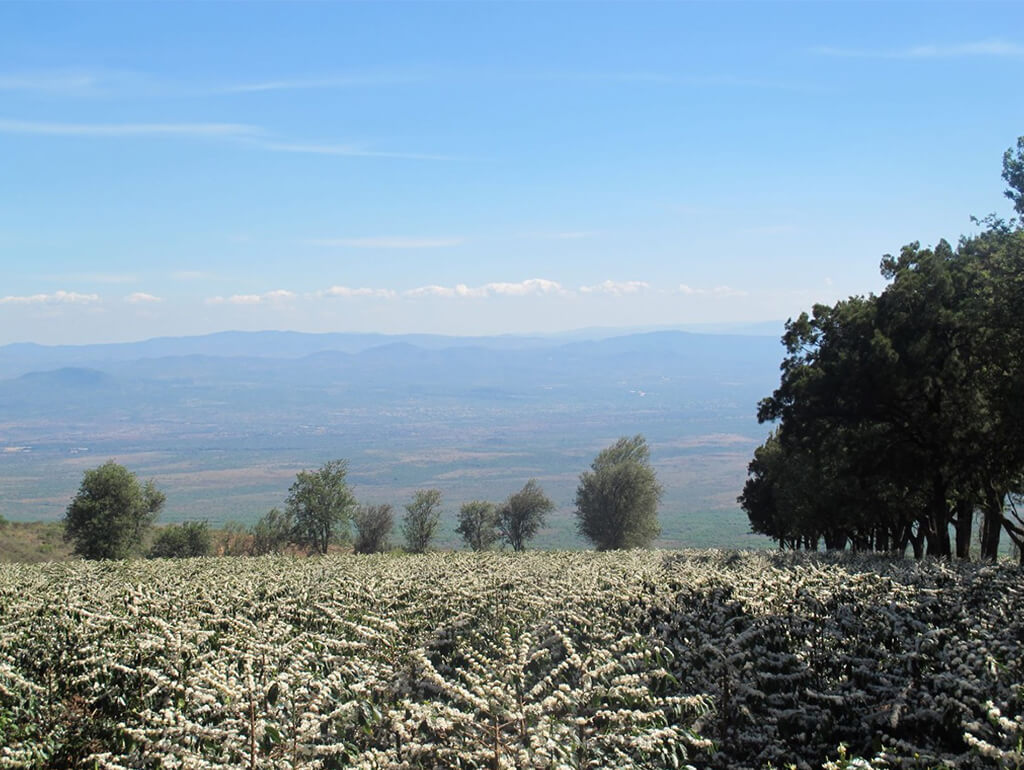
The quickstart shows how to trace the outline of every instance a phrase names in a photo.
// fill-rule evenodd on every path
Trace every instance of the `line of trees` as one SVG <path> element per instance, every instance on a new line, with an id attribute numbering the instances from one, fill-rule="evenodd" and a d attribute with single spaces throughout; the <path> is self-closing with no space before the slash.
<path id="1" fill-rule="evenodd" d="M 396 520 L 391 504 L 359 505 L 347 481 L 348 466 L 346 460 L 331 460 L 316 470 L 299 472 L 289 490 L 283 509 L 271 508 L 244 535 L 245 551 L 254 555 L 279 553 L 293 547 L 324 555 L 332 544 L 351 544 L 355 553 L 387 552 Z M 650 463 L 649 449 L 642 435 L 621 439 L 600 453 L 589 470 L 581 475 L 576 495 L 577 530 L 600 550 L 649 546 L 658 535 L 657 508 L 662 492 Z M 138 554 L 166 498 L 150 481 L 143 484 L 123 466 L 111 461 L 85 473 L 79 490 L 64 515 L 65 535 L 77 554 L 90 559 L 119 559 Z M 461 505 L 456 531 L 472 550 L 483 551 L 500 542 L 518 552 L 524 550 L 545 524 L 555 505 L 534 478 L 500 504 L 478 500 Z M 422 553 L 429 549 L 437 533 L 443 508 L 440 489 L 420 489 L 406 506 L 401 526 L 407 552 Z M 212 535 L 206 522 L 187 522 L 160 530 L 147 554 L 152 557 L 202 556 L 210 552 Z"/>
<path id="2" fill-rule="evenodd" d="M 530 479 L 520 491 L 510 495 L 500 506 L 490 502 L 477 500 L 466 503 L 460 509 L 456 531 L 470 548 L 476 551 L 486 550 L 497 542 L 508 544 L 516 553 L 525 550 L 527 544 L 545 524 L 546 515 L 555 509 L 555 505 L 545 494 L 536 480 Z"/>
<path id="3" fill-rule="evenodd" d="M 881 274 L 890 282 L 880 295 L 855 296 L 831 306 L 819 305 L 786 324 L 780 386 L 758 406 L 758 420 L 777 424 L 767 441 L 756 450 L 740 500 L 754 531 L 774 538 L 782 547 L 874 550 L 968 558 L 978 520 L 981 558 L 995 559 L 1003 532 L 1020 548 L 1024 545 L 1024 520 L 1015 506 L 1015 496 L 1024 491 L 1024 263 L 1024 139 L 1003 157 L 1003 172 L 1018 219 L 1003 221 L 993 215 L 977 223 L 984 228 L 979 234 L 961 238 L 955 247 L 942 240 L 932 249 L 913 243 L 882 259 Z"/>

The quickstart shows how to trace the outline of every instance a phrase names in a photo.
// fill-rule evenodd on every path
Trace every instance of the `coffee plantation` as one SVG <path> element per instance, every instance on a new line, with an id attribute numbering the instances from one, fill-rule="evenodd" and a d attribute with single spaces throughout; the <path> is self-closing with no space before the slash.
<path id="1" fill-rule="evenodd" d="M 1024 577 L 1018 567 L 798 553 L 632 551 L 605 553 L 510 553 L 232 558 L 0 566 L 0 767 L 198 768 L 534 768 L 999 767 L 1021 767 L 1024 729 Z"/>

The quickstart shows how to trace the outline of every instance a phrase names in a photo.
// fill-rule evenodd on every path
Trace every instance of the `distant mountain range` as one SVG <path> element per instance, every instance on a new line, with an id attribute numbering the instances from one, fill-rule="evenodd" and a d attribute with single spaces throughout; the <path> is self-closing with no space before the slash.
<path id="1" fill-rule="evenodd" d="M 232 402 L 244 396 L 245 411 L 273 410 L 300 394 L 307 408 L 344 394 L 348 404 L 386 403 L 413 395 L 448 399 L 517 397 L 550 402 L 570 391 L 578 402 L 628 397 L 630 391 L 650 394 L 654 400 L 713 400 L 724 387 L 764 395 L 765 373 L 772 371 L 780 357 L 778 342 L 766 337 L 663 331 L 573 342 L 531 337 L 442 337 L 427 335 L 311 335 L 287 332 L 234 332 L 191 338 L 166 338 L 126 344 L 50 347 L 13 344 L 0 349 L 0 406 L 9 417 L 45 410 L 51 418 L 69 411 L 82 418 L 113 408 L 172 409 L 209 401 Z M 224 413 L 238 411 L 234 403 Z"/>
<path id="2" fill-rule="evenodd" d="M 569 512 L 576 480 L 598 449 L 617 437 L 643 432 L 651 443 L 653 461 L 665 488 L 665 544 L 744 545 L 746 524 L 735 503 L 750 454 L 768 430 L 754 419 L 757 402 L 777 385 L 783 348 L 774 336 L 660 331 L 616 335 L 593 330 L 565 336 L 450 337 L 431 335 L 314 334 L 287 332 L 236 332 L 118 344 L 74 346 L 8 345 L 0 348 L 0 514 L 17 520 L 59 518 L 85 467 L 112 457 L 159 484 L 169 495 L 165 519 L 251 520 L 282 500 L 295 471 L 340 456 L 348 459 L 359 499 L 398 504 L 418 487 L 438 487 L 449 502 L 447 526 L 459 503 L 472 499 L 499 499 L 536 477 L 559 505 L 546 540 L 549 546 L 574 544 Z"/>
<path id="3" fill-rule="evenodd" d="M 72 366 L 91 366 L 144 359 L 189 356 L 282 358 L 297 358 L 325 351 L 356 353 L 379 347 L 402 345 L 431 350 L 472 347 L 493 350 L 518 350 L 552 348 L 574 342 L 594 342 L 615 338 L 628 347 L 628 340 L 647 340 L 648 345 L 675 335 L 703 336 L 710 335 L 754 336 L 778 338 L 782 330 L 782 322 L 765 322 L 757 324 L 720 324 L 696 325 L 690 330 L 652 330 L 628 333 L 612 328 L 597 328 L 547 335 L 450 336 L 429 334 L 309 333 L 286 331 L 228 331 L 196 336 L 154 338 L 138 342 L 74 345 L 44 345 L 33 343 L 16 343 L 0 346 L 0 379 L 40 370 Z"/>

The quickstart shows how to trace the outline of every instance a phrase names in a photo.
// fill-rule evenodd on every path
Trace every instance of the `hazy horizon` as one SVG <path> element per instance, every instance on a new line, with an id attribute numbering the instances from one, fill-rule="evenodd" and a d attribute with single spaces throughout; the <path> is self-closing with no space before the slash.
<path id="1" fill-rule="evenodd" d="M 245 333 L 226 337 L 161 339 L 115 347 L 0 347 L 0 403 L 5 417 L 0 443 L 0 509 L 9 520 L 58 520 L 87 468 L 112 458 L 156 483 L 169 497 L 162 521 L 251 522 L 282 500 L 297 471 L 346 457 L 359 500 L 400 505 L 418 488 L 439 488 L 445 496 L 444 543 L 455 543 L 453 516 L 461 503 L 476 499 L 501 500 L 533 477 L 557 504 L 537 545 L 578 545 L 570 514 L 577 478 L 599 450 L 620 436 L 644 433 L 650 442 L 653 464 L 664 486 L 661 544 L 757 544 L 735 502 L 750 454 L 768 431 L 755 420 L 754 406 L 775 384 L 781 345 L 770 336 L 710 335 L 664 332 L 601 337 L 597 334 L 547 338 L 367 338 Z"/>
<path id="2" fill-rule="evenodd" d="M 776 319 L 762 321 L 679 324 L 671 325 L 570 327 L 548 331 L 503 332 L 477 334 L 467 333 L 434 333 L 411 329 L 393 332 L 340 330 L 312 332 L 299 329 L 279 328 L 242 329 L 238 328 L 223 328 L 195 334 L 179 334 L 138 337 L 128 334 L 119 339 L 103 339 L 78 342 L 41 342 L 37 340 L 23 339 L 0 343 L 0 348 L 24 345 L 36 345 L 42 347 L 83 347 L 132 344 L 139 344 L 163 340 L 187 339 L 239 334 L 283 334 L 315 337 L 332 336 L 377 336 L 386 338 L 424 336 L 457 339 L 496 339 L 507 338 L 567 340 L 575 338 L 596 339 L 660 332 L 677 331 L 694 334 L 753 336 L 779 336 L 784 330 L 785 321 Z"/>

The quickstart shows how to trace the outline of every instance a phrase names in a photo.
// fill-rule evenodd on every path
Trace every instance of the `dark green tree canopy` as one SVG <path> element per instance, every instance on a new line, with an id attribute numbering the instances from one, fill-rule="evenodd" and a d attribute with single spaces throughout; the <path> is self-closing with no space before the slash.
<path id="1" fill-rule="evenodd" d="M 491 502 L 476 500 L 465 503 L 461 506 L 458 517 L 458 524 L 456 531 L 473 551 L 482 551 L 487 549 L 496 541 L 498 534 L 496 529 L 498 516 L 497 507 Z"/>
<path id="2" fill-rule="evenodd" d="M 434 537 L 440 520 L 441 491 L 436 489 L 422 489 L 416 491 L 413 501 L 405 506 L 406 512 L 403 522 L 403 533 L 405 537 L 407 550 L 413 553 L 422 553 L 426 551 Z"/>
<path id="3" fill-rule="evenodd" d="M 355 499 L 346 483 L 347 465 L 346 460 L 334 460 L 326 463 L 317 470 L 300 472 L 290 488 L 287 500 L 287 511 L 294 523 L 293 538 L 296 543 L 319 553 L 327 553 L 328 545 L 335 540 L 347 540 Z"/>
<path id="4" fill-rule="evenodd" d="M 212 543 L 210 530 L 207 521 L 190 521 L 180 525 L 174 524 L 165 528 L 157 534 L 148 554 L 148 558 L 193 558 L 206 556 L 210 554 Z"/>
<path id="5" fill-rule="evenodd" d="M 650 464 L 649 448 L 643 435 L 637 435 L 631 438 L 622 438 L 598 454 L 588 471 L 581 475 L 576 494 L 576 511 L 578 531 L 600 550 L 646 547 L 660 534 L 656 511 L 663 491 Z"/>
<path id="6" fill-rule="evenodd" d="M 1011 147 L 1005 151 L 1003 158 L 1003 170 L 1002 177 L 1010 187 L 1005 192 L 1006 197 L 1012 201 L 1017 215 L 1024 220 L 1024 136 L 1018 138 L 1015 150 Z"/>
<path id="7" fill-rule="evenodd" d="M 555 508 L 554 504 L 545 494 L 536 480 L 530 479 L 520 491 L 509 496 L 498 512 L 497 525 L 501 538 L 517 552 L 524 551 L 526 542 L 532 539 L 543 525 L 547 514 Z"/>
<path id="8" fill-rule="evenodd" d="M 256 556 L 281 553 L 287 546 L 291 540 L 294 532 L 294 523 L 293 516 L 287 512 L 283 512 L 277 508 L 272 508 L 253 525 L 250 532 L 252 539 L 250 550 L 252 554 Z"/>
<path id="9" fill-rule="evenodd" d="M 393 507 L 389 504 L 379 504 L 377 505 L 359 505 L 355 512 L 354 519 L 356 535 L 353 547 L 355 553 L 367 554 L 383 552 L 388 550 L 388 539 L 393 528 L 394 520 Z"/>
<path id="10" fill-rule="evenodd" d="M 882 294 L 851 298 L 829 306 L 820 305 L 787 324 L 779 388 L 759 405 L 758 420 L 778 423 L 768 442 L 756 451 L 740 501 L 756 531 L 768 534 L 785 546 L 815 548 L 823 537 L 828 547 L 903 551 L 912 546 L 915 555 L 969 556 L 975 513 L 982 513 L 981 555 L 994 559 L 1001 529 L 1016 541 L 1024 541 L 1024 523 L 1005 505 L 1024 477 L 1024 316 L 1024 231 L 991 216 L 983 233 L 961 239 L 955 248 L 941 239 L 933 249 L 912 243 L 881 261 L 881 273 L 889 282 Z M 1006 193 L 1019 205 L 1024 176 L 1024 137 L 1015 157 L 1009 150 L 1004 158 L 1004 176 L 1017 195 Z"/>
<path id="11" fill-rule="evenodd" d="M 87 559 L 124 559 L 138 553 L 145 535 L 165 502 L 165 495 L 158 491 L 151 480 L 141 485 L 133 473 L 114 461 L 109 461 L 99 467 L 86 471 L 78 491 L 67 508 L 64 519 L 64 539 L 73 543 L 75 553 Z"/>

